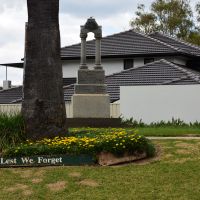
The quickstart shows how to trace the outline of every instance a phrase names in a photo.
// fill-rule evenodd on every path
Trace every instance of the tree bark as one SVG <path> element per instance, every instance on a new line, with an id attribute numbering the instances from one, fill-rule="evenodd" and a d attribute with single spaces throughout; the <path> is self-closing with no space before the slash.
<path id="1" fill-rule="evenodd" d="M 24 73 L 23 95 L 22 110 L 22 114 L 25 121 L 27 138 L 35 140 L 46 137 L 51 138 L 55 136 L 66 134 L 66 115 L 64 99 L 62 77 L 63 79 L 60 52 L 60 42 L 59 19 L 58 15 L 59 11 L 59 0 L 27 0 L 28 12 L 28 22 L 26 28 L 25 50 Z"/>

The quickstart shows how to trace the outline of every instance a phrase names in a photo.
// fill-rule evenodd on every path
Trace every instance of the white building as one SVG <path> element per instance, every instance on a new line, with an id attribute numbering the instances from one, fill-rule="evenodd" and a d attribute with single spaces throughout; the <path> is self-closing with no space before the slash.
<path id="1" fill-rule="evenodd" d="M 141 86 L 146 87 L 150 85 L 154 88 L 158 86 L 169 85 L 173 86 L 173 89 L 180 85 L 184 87 L 184 85 L 190 86 L 197 85 L 198 89 L 200 82 L 199 74 L 200 68 L 200 47 L 190 44 L 168 36 L 157 33 L 146 35 L 130 30 L 102 38 L 102 65 L 107 76 L 106 78 L 106 82 L 108 86 L 108 92 L 111 98 L 111 102 L 121 102 L 121 113 L 127 117 L 132 116 L 138 118 L 138 117 L 146 119 L 146 116 L 135 116 L 134 109 L 128 109 L 135 107 L 129 102 L 124 100 L 133 98 L 131 94 L 127 94 L 131 86 L 133 88 Z M 66 102 L 70 102 L 76 80 L 78 70 L 80 61 L 80 44 L 75 44 L 61 49 L 61 57 L 63 65 L 63 71 L 65 99 Z M 20 102 L 22 99 L 22 87 L 0 91 L 0 104 L 5 103 L 11 103 Z M 94 64 L 95 50 L 95 41 L 93 40 L 87 42 L 87 62 L 90 68 L 92 68 Z M 193 107 L 198 107 L 197 102 L 193 102 L 192 99 L 198 98 L 194 92 L 194 98 L 192 98 L 187 102 L 182 99 L 183 107 L 187 107 L 193 103 Z M 3 64 L 8 66 L 23 67 L 23 63 L 14 63 L 12 64 Z M 168 116 L 179 118 L 186 115 L 181 115 L 171 111 L 172 113 Z M 178 103 L 173 105 L 176 107 L 181 100 L 174 96 L 174 102 Z M 154 120 L 158 119 L 162 120 L 162 115 L 157 114 L 157 118 L 152 119 Z M 191 88 L 186 87 L 185 93 L 186 95 Z M 161 101 L 161 107 L 164 106 L 165 102 Z M 138 93 L 131 92 L 134 96 Z M 126 87 L 130 87 L 129 88 L 126 93 Z M 192 120 L 200 120 L 200 119 L 194 118 Z M 120 95 L 120 86 L 122 92 Z M 174 110 L 172 106 L 170 110 Z M 144 96 L 141 99 L 148 97 Z M 184 93 L 184 89 L 181 91 Z"/>

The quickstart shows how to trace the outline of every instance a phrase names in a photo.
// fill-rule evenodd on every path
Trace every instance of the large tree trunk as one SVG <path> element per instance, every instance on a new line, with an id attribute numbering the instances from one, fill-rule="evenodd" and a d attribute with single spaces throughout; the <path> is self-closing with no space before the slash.
<path id="1" fill-rule="evenodd" d="M 59 0 L 27 0 L 28 10 L 28 23 L 26 29 L 25 54 L 24 71 L 24 81 L 22 111 L 23 116 L 25 120 L 27 137 L 34 140 L 46 137 L 50 138 L 55 136 L 62 135 L 66 130 L 65 126 L 66 116 L 62 83 L 62 68 L 60 56 L 60 37 L 58 13 L 59 11 Z"/>

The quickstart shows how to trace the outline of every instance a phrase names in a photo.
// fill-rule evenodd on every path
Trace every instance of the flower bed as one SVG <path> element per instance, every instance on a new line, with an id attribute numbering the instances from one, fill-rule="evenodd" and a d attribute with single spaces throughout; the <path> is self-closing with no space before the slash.
<path id="1" fill-rule="evenodd" d="M 6 149 L 3 153 L 3 157 L 23 156 L 46 155 L 56 155 L 60 154 L 65 155 L 74 155 L 87 154 L 96 157 L 99 153 L 104 152 L 108 152 L 118 156 L 123 155 L 125 152 L 131 155 L 135 153 L 135 152 L 144 153 L 149 157 L 154 155 L 155 150 L 154 147 L 150 141 L 144 137 L 137 134 L 135 130 L 127 131 L 124 129 L 99 129 L 85 128 L 83 129 L 71 129 L 69 136 L 65 137 L 56 137 L 53 139 L 44 139 L 36 142 L 28 141 L 28 139 L 25 143 L 21 143 L 20 145 Z"/>

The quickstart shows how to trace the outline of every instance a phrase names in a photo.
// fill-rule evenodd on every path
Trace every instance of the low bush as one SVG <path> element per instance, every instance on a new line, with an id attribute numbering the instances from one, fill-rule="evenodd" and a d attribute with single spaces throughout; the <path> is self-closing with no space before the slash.
<path id="1" fill-rule="evenodd" d="M 79 132 L 75 129 L 71 132 L 72 136 L 66 137 L 56 137 L 53 139 L 44 139 L 36 142 L 28 141 L 19 145 L 16 147 L 12 147 L 3 152 L 3 156 L 22 156 L 45 155 L 68 154 L 90 154 L 95 155 L 101 152 L 110 152 L 116 155 L 120 155 L 126 152 L 130 153 L 139 152 L 146 152 L 149 157 L 154 155 L 155 149 L 153 145 L 149 140 L 144 137 L 140 136 L 134 131 L 126 131 L 122 129 L 116 130 L 118 129 L 110 129 L 111 131 L 104 129 L 104 132 L 95 133 L 95 129 L 88 128 L 86 132 L 85 131 L 83 135 L 83 130 Z M 98 128 L 96 131 L 100 131 Z"/>
<path id="2" fill-rule="evenodd" d="M 162 127 L 187 127 L 200 128 L 200 122 L 197 121 L 193 123 L 187 123 L 180 119 L 176 119 L 172 118 L 172 120 L 168 121 L 163 121 L 163 120 L 156 122 L 152 122 L 149 124 L 144 123 L 141 118 L 139 121 L 132 119 L 134 118 L 127 119 L 121 118 L 121 125 L 124 127 L 135 127 L 142 128 L 149 127 L 153 128 Z"/>
<path id="3" fill-rule="evenodd" d="M 22 116 L 19 114 L 10 114 L 8 115 L 4 113 L 0 113 L 0 151 L 5 148 L 14 146 L 25 140 L 24 126 L 24 122 Z"/>

